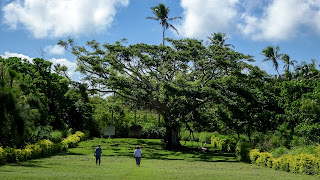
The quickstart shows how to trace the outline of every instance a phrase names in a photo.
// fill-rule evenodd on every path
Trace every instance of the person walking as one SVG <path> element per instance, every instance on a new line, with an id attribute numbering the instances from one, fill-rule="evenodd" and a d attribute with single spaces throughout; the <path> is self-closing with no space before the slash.
<path id="1" fill-rule="evenodd" d="M 100 145 L 98 145 L 98 146 L 95 150 L 95 154 L 94 155 L 96 158 L 96 165 L 97 165 L 99 161 L 99 166 L 101 161 L 102 150 Z"/>
<path id="2" fill-rule="evenodd" d="M 139 168 L 140 166 L 140 164 L 142 156 L 142 152 L 139 146 L 136 146 L 136 148 L 133 154 L 135 159 L 136 159 L 136 164 Z"/>

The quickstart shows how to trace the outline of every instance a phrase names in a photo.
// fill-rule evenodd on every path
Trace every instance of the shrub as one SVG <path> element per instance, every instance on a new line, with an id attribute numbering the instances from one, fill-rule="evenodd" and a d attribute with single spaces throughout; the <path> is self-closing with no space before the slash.
<path id="1" fill-rule="evenodd" d="M 85 130 L 83 131 L 85 135 L 85 140 L 86 140 L 90 138 L 90 131 Z"/>
<path id="2" fill-rule="evenodd" d="M 272 168 L 274 163 L 276 162 L 276 159 L 272 157 L 268 159 L 266 165 L 268 166 L 266 167 Z"/>
<path id="3" fill-rule="evenodd" d="M 25 160 L 37 158 L 44 156 L 51 155 L 55 153 L 60 152 L 67 149 L 69 147 L 75 147 L 80 140 L 80 139 L 84 139 L 83 140 L 87 137 L 86 134 L 79 131 L 78 131 L 74 134 L 69 136 L 61 142 L 57 143 L 53 143 L 53 142 L 47 139 L 41 140 L 34 144 L 29 144 L 23 149 L 15 149 L 10 147 L 6 147 L 4 150 L 1 146 L 0 149 L 0 164 L 15 162 L 25 161 Z"/>
<path id="4" fill-rule="evenodd" d="M 320 144 L 318 144 L 315 149 L 316 156 L 319 157 L 320 157 Z"/>
<path id="5" fill-rule="evenodd" d="M 142 126 L 142 136 L 143 138 L 152 139 L 162 139 L 165 135 L 166 131 L 164 127 L 160 127 L 157 125 L 149 123 L 144 123 Z"/>
<path id="6" fill-rule="evenodd" d="M 316 175 L 320 175 L 320 158 L 318 157 L 315 159 L 314 172 Z"/>
<path id="7" fill-rule="evenodd" d="M 60 131 L 54 131 L 50 133 L 50 140 L 55 143 L 61 142 L 61 141 L 63 137 L 63 133 Z"/>
<path id="8" fill-rule="evenodd" d="M 22 150 L 22 154 L 24 155 L 25 159 L 23 160 L 27 160 L 32 159 L 32 154 L 33 150 L 29 148 L 25 148 L 23 149 Z"/>
<path id="9" fill-rule="evenodd" d="M 67 137 L 68 138 L 63 139 L 62 143 L 67 144 L 67 147 L 70 148 L 75 147 L 77 146 L 79 141 L 80 141 L 80 137 L 74 134 Z"/>
<path id="10" fill-rule="evenodd" d="M 272 165 L 272 169 L 279 170 L 280 170 L 280 158 L 275 158 L 277 159 L 273 159 Z"/>
<path id="11" fill-rule="evenodd" d="M 290 162 L 290 171 L 294 173 L 312 174 L 314 174 L 314 170 L 315 160 L 316 160 L 314 156 L 309 154 L 299 154 L 301 155 L 293 156 L 293 158 Z"/>
<path id="12" fill-rule="evenodd" d="M 224 152 L 235 152 L 236 144 L 236 139 L 233 137 L 220 135 L 216 133 L 211 137 L 211 143 L 213 147 L 219 149 L 217 150 L 222 150 Z"/>
<path id="13" fill-rule="evenodd" d="M 211 143 L 211 137 L 217 133 L 211 132 L 200 132 L 199 135 L 199 141 L 202 143 Z"/>
<path id="14" fill-rule="evenodd" d="M 260 156 L 256 159 L 255 163 L 260 166 L 267 166 L 267 162 L 272 159 L 272 154 L 267 152 L 262 152 L 258 155 Z M 269 163 L 271 163 L 270 161 Z"/>
<path id="15" fill-rule="evenodd" d="M 260 154 L 259 150 L 257 149 L 253 149 L 249 151 L 249 157 L 252 164 L 256 164 L 256 160 L 259 158 Z"/>
<path id="16" fill-rule="evenodd" d="M 0 148 L 0 164 L 5 164 L 6 162 L 7 155 L 5 150 L 1 147 Z"/>
<path id="17" fill-rule="evenodd" d="M 186 130 L 181 130 L 179 136 L 180 136 L 180 140 L 186 141 L 190 140 L 190 132 Z"/>
<path id="18" fill-rule="evenodd" d="M 244 141 L 239 141 L 236 145 L 235 153 L 239 160 L 243 162 L 250 162 L 249 152 L 252 148 L 252 144 Z"/>
<path id="19" fill-rule="evenodd" d="M 42 150 L 39 144 L 29 144 L 24 148 L 26 149 L 30 149 L 31 151 L 31 158 L 29 159 L 33 159 L 36 158 L 41 157 L 42 151 Z"/>
<path id="20" fill-rule="evenodd" d="M 6 161 L 9 163 L 15 162 L 17 161 L 15 149 L 10 147 L 7 147 L 3 150 L 5 150 L 7 156 L 6 157 Z"/>
<path id="21" fill-rule="evenodd" d="M 290 155 L 285 155 L 280 158 L 279 159 L 279 169 L 284 171 L 289 172 L 290 170 L 290 161 L 291 161 L 293 157 Z"/>
<path id="22" fill-rule="evenodd" d="M 277 158 L 285 154 L 288 154 L 289 152 L 289 151 L 286 147 L 282 146 L 280 147 L 279 147 L 275 149 L 271 152 L 273 156 L 273 157 Z"/>
<path id="23" fill-rule="evenodd" d="M 42 150 L 42 151 L 41 155 L 44 156 L 51 155 L 52 153 L 52 148 L 53 142 L 49 141 L 51 140 L 45 139 L 44 140 L 40 140 L 36 143 L 39 145 Z"/>
<path id="24" fill-rule="evenodd" d="M 68 143 L 64 141 L 63 141 L 59 143 L 60 145 L 61 152 L 62 151 L 64 151 L 68 149 Z"/>
<path id="25" fill-rule="evenodd" d="M 75 133 L 76 134 L 74 135 L 79 137 L 81 141 L 84 140 L 86 140 L 86 137 L 84 133 L 80 131 L 76 131 Z"/>

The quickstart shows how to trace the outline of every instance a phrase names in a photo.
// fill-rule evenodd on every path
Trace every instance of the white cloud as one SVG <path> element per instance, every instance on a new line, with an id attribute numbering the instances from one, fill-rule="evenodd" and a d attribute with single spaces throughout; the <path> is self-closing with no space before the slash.
<path id="1" fill-rule="evenodd" d="M 225 32 L 230 34 L 239 32 L 247 37 L 256 40 L 278 41 L 285 40 L 304 34 L 315 34 L 320 35 L 320 0 L 262 0 L 258 1 L 252 0 L 181 0 L 181 5 L 184 10 L 184 18 L 182 23 L 179 27 L 179 30 L 183 36 L 188 37 L 204 38 L 215 32 Z"/>
<path id="2" fill-rule="evenodd" d="M 239 0 L 200 0 L 202 1 L 196 0 L 181 0 L 181 5 L 184 10 L 184 18 L 182 24 L 179 28 L 182 34 L 187 37 L 205 37 L 214 32 L 225 32 L 229 31 L 232 25 L 232 21 L 236 18 L 237 14 L 236 6 Z"/>
<path id="3" fill-rule="evenodd" d="M 67 66 L 68 68 L 68 73 L 71 77 L 75 72 L 75 70 L 77 66 L 75 62 L 68 61 L 67 59 L 63 58 L 60 59 L 52 58 L 47 61 L 49 61 L 53 63 L 54 65 L 58 64 Z"/>
<path id="4" fill-rule="evenodd" d="M 4 17 L 4 22 L 14 29 L 21 25 L 31 32 L 37 38 L 54 37 L 58 37 L 88 33 L 92 33 L 104 31 L 110 26 L 114 19 L 116 12 L 116 7 L 125 7 L 129 5 L 129 0 L 70 0 L 15 0 L 3 7 Z"/>
<path id="5" fill-rule="evenodd" d="M 44 47 L 44 52 L 49 53 L 51 55 L 64 55 L 64 50 L 65 50 L 64 48 L 59 46 L 60 45 L 53 45 L 55 46 L 49 45 Z"/>
<path id="6" fill-rule="evenodd" d="M 242 14 L 243 23 L 239 24 L 239 27 L 245 35 L 251 36 L 253 39 L 266 40 L 272 40 L 276 41 L 281 40 L 286 40 L 292 38 L 303 32 L 299 31 L 304 27 L 310 27 L 314 24 L 319 24 L 319 19 L 315 21 L 316 14 L 319 13 L 320 1 L 319 4 L 314 4 L 314 7 L 319 6 L 315 9 L 312 8 L 314 0 L 273 0 L 265 10 L 263 13 L 261 19 L 257 16 L 246 13 Z"/>
<path id="7" fill-rule="evenodd" d="M 32 59 L 31 57 L 21 54 L 15 53 L 5 52 L 5 54 L 4 55 L 0 55 L 1 57 L 6 59 L 12 57 L 17 57 L 22 59 L 26 59 L 30 62 L 32 62 L 33 57 Z"/>

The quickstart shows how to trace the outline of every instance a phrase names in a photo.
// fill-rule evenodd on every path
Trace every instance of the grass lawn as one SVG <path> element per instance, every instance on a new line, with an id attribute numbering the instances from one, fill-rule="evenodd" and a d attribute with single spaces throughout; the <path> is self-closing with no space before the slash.
<path id="1" fill-rule="evenodd" d="M 235 157 L 230 154 L 221 154 L 217 152 L 181 151 L 182 152 L 175 151 L 163 150 L 160 140 L 128 139 L 95 139 L 81 142 L 77 148 L 70 149 L 66 152 L 55 156 L 33 160 L 25 162 L 8 164 L 0 167 L 0 180 L 11 179 L 105 179 L 153 179 L 151 180 L 160 179 L 217 179 L 221 180 L 226 179 L 282 179 L 294 180 L 299 179 L 319 179 L 319 177 L 308 175 L 303 175 L 284 172 L 249 164 L 238 162 Z M 136 145 L 140 145 L 143 152 L 143 157 L 140 168 L 135 166 L 135 161 L 132 154 Z M 100 166 L 95 164 L 94 149 L 99 144 L 101 144 L 103 151 L 102 161 Z M 187 145 L 192 145 L 188 142 Z"/>

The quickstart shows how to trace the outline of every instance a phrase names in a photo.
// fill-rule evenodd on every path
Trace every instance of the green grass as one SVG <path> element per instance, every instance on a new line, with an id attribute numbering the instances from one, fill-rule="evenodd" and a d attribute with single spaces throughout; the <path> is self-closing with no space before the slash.
<path id="1" fill-rule="evenodd" d="M 181 151 L 174 151 L 164 150 L 160 140 L 128 139 L 94 139 L 85 142 L 81 142 L 77 148 L 70 149 L 65 153 L 46 158 L 38 159 L 25 162 L 8 164 L 0 167 L 0 179 L 91 179 L 150 179 L 154 180 L 159 179 L 228 179 L 297 179 L 319 179 L 318 177 L 307 175 L 303 175 L 284 172 L 249 164 L 238 162 L 234 156 L 230 154 L 222 154 L 218 152 Z M 143 157 L 140 168 L 135 166 L 135 161 L 132 154 L 136 145 L 140 145 L 143 152 Z M 101 144 L 103 151 L 102 161 L 100 166 L 95 164 L 94 149 L 99 144 Z"/>

